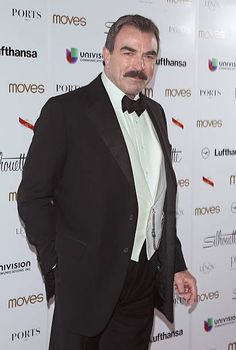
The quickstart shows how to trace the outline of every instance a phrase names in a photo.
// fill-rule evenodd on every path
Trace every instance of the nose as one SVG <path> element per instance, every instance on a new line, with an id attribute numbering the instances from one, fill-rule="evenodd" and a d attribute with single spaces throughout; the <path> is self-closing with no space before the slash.
<path id="1" fill-rule="evenodd" d="M 139 71 L 144 69 L 144 64 L 145 66 L 144 61 L 144 59 L 142 55 L 137 55 L 135 58 L 134 66 L 136 70 L 140 70 Z"/>

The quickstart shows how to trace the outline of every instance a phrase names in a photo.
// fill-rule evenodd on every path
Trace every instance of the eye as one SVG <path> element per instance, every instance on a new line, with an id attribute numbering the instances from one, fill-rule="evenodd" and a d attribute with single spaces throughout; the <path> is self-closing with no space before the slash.
<path id="1" fill-rule="evenodd" d="M 144 55 L 144 58 L 151 61 L 155 61 L 156 60 L 156 56 L 152 54 L 146 54 L 148 55 Z"/>
<path id="2" fill-rule="evenodd" d="M 133 52 L 129 51 L 124 51 L 123 54 L 127 56 L 132 56 L 135 54 Z"/>

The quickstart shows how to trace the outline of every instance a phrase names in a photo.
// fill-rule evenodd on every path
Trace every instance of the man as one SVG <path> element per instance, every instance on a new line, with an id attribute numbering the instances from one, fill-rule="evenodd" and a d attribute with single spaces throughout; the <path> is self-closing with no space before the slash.
<path id="1" fill-rule="evenodd" d="M 117 20 L 109 31 L 103 52 L 105 71 L 87 86 L 66 94 L 52 98 L 46 103 L 36 124 L 34 137 L 28 153 L 18 194 L 18 207 L 30 243 L 36 246 L 39 264 L 45 279 L 48 299 L 53 293 L 53 278 L 55 274 L 55 308 L 49 350 L 122 350 L 147 350 L 153 321 L 154 306 L 164 313 L 169 320 L 173 323 L 173 282 L 180 295 L 191 305 L 196 297 L 196 281 L 186 269 L 179 240 L 176 235 L 175 209 L 176 193 L 176 179 L 172 168 L 164 112 L 159 104 L 144 96 L 140 93 L 153 77 L 159 46 L 159 32 L 153 21 L 138 15 L 127 15 Z"/>

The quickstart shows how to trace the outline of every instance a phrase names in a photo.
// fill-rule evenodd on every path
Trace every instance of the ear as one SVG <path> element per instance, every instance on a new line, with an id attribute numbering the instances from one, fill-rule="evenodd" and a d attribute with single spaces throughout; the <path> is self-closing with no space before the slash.
<path id="1" fill-rule="evenodd" d="M 109 51 L 105 46 L 103 49 L 103 59 L 106 67 L 110 66 L 109 65 L 111 55 Z"/>

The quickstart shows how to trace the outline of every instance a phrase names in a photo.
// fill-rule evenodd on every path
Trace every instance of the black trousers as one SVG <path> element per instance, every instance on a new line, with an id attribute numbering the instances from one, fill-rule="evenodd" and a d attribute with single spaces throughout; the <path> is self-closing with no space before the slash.
<path id="1" fill-rule="evenodd" d="M 61 322 L 60 311 L 57 304 L 55 306 L 50 342 L 49 350 L 140 350 L 148 350 L 151 331 L 153 323 L 153 313 L 154 309 L 153 300 L 153 292 L 155 269 L 155 263 L 154 265 L 155 256 L 148 262 L 146 255 L 146 247 L 144 243 L 140 256 L 139 262 L 130 261 L 129 267 L 123 288 L 119 299 L 111 317 L 104 330 L 97 337 L 87 337 L 73 333 L 68 332 Z"/>

